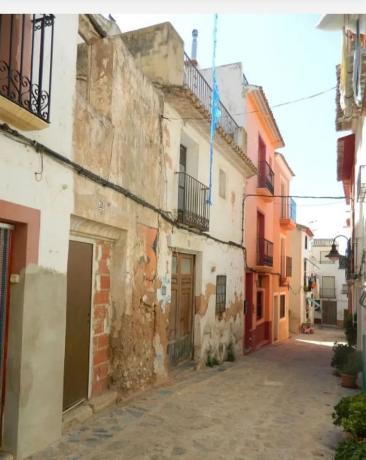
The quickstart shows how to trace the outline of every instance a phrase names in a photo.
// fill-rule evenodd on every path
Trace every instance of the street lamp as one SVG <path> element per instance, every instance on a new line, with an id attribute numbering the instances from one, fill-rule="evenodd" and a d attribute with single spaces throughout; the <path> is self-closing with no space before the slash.
<path id="1" fill-rule="evenodd" d="M 343 235 L 337 235 L 337 236 L 333 238 L 333 240 L 330 252 L 325 256 L 334 262 L 336 262 L 341 257 L 337 249 L 335 241 L 338 237 L 341 237 L 346 238 L 348 244 L 350 239 Z"/>

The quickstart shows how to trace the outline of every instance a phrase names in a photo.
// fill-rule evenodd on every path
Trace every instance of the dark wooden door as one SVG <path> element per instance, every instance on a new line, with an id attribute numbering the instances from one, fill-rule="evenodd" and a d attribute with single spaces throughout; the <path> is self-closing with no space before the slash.
<path id="1" fill-rule="evenodd" d="M 188 254 L 174 253 L 172 257 L 172 290 L 169 324 L 168 353 L 170 365 L 175 365 L 181 362 L 192 358 L 192 347 L 193 339 L 192 335 L 193 317 L 194 281 L 194 256 Z"/>
<path id="2" fill-rule="evenodd" d="M 245 296 L 246 301 L 245 306 L 245 321 L 244 342 L 244 351 L 249 352 L 253 347 L 252 338 L 253 316 L 253 273 L 246 273 Z"/>
<path id="3" fill-rule="evenodd" d="M 88 398 L 89 365 L 90 331 L 91 294 L 92 288 L 92 266 L 93 248 L 92 244 L 74 241 L 70 241 L 69 246 L 68 268 L 67 275 L 67 302 L 66 325 L 64 378 L 63 410 L 65 410 L 78 403 Z"/>
<path id="4" fill-rule="evenodd" d="M 2 427 L 3 413 L 5 398 L 6 364 L 7 362 L 7 349 L 8 329 L 9 311 L 10 269 L 12 227 L 5 224 L 0 224 L 0 442 L 1 444 Z"/>
<path id="5" fill-rule="evenodd" d="M 322 304 L 322 323 L 326 325 L 337 325 L 337 302 L 335 301 L 324 301 L 323 299 Z"/>

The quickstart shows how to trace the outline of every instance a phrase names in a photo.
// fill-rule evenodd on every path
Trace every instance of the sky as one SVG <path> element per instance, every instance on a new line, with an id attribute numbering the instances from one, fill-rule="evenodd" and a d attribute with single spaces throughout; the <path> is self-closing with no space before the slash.
<path id="1" fill-rule="evenodd" d="M 236 62 L 242 62 L 245 75 L 250 84 L 262 85 L 271 106 L 328 90 L 336 85 L 335 65 L 339 63 L 341 50 L 341 32 L 324 32 L 315 27 L 322 15 L 301 13 L 281 14 L 233 14 L 221 13 L 218 18 L 216 65 L 221 65 Z M 336 139 L 345 133 L 335 133 L 335 88 L 320 96 L 304 101 L 272 109 L 286 145 L 281 150 L 295 174 L 291 187 L 291 195 L 344 196 L 342 184 L 336 177 Z M 184 41 L 186 50 L 190 55 L 192 29 L 198 29 L 198 61 L 201 68 L 211 67 L 213 38 L 213 14 L 120 15 L 112 13 L 123 32 L 166 21 L 171 22 Z M 343 200 L 313 200 L 297 199 L 297 222 L 311 227 L 316 237 L 331 238 L 340 233 L 348 235 L 344 220 L 350 215 Z"/>

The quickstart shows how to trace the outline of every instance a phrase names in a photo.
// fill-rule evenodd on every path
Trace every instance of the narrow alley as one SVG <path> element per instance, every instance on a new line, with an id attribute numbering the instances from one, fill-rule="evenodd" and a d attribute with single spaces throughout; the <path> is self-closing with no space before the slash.
<path id="1" fill-rule="evenodd" d="M 334 449 L 342 434 L 332 423 L 331 414 L 335 403 L 344 395 L 349 395 L 354 392 L 341 387 L 330 366 L 332 344 L 336 340 L 342 340 L 342 332 L 336 329 L 316 329 L 314 335 L 297 335 L 285 342 L 264 348 L 233 363 L 226 362 L 216 367 L 195 371 L 186 370 L 170 385 L 150 390 L 127 404 L 110 408 L 65 434 L 60 442 L 33 456 L 29 460 L 77 459 L 164 460 L 175 458 L 186 459 L 234 460 L 307 459 L 331 459 L 334 455 Z"/>

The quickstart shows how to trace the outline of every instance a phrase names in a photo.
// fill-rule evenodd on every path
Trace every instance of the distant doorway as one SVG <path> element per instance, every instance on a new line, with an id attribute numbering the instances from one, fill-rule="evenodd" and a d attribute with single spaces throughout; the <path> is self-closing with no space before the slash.
<path id="1" fill-rule="evenodd" d="M 338 302 L 334 301 L 323 300 L 322 303 L 322 324 L 327 325 L 336 326 L 337 324 L 337 303 Z"/>

